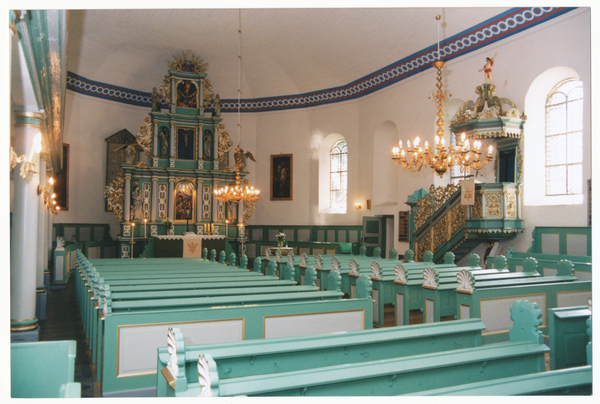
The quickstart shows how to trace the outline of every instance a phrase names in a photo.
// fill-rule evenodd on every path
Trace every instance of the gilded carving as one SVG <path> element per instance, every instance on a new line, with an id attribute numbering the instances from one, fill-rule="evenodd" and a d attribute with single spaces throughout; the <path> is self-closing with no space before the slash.
<path id="1" fill-rule="evenodd" d="M 467 123 L 473 120 L 482 119 L 492 119 L 501 117 L 516 118 L 526 120 L 527 118 L 524 113 L 521 113 L 514 102 L 506 98 L 501 98 L 495 95 L 496 91 L 496 85 L 486 83 L 476 87 L 475 91 L 478 95 L 476 102 L 468 101 L 462 104 L 450 124 L 452 126 Z M 487 108 L 483 108 L 487 105 Z"/>
<path id="2" fill-rule="evenodd" d="M 482 218 L 482 194 L 478 193 L 475 195 L 475 199 L 473 207 L 472 205 L 471 216 L 473 218 Z"/>
<path id="3" fill-rule="evenodd" d="M 451 229 L 450 234 L 453 235 L 462 228 L 466 225 L 467 207 L 466 205 L 457 204 L 452 208 L 451 213 Z"/>
<path id="4" fill-rule="evenodd" d="M 121 221 L 123 220 L 124 192 L 124 181 L 125 181 L 123 172 L 119 172 L 116 177 L 109 185 L 105 187 L 104 196 L 106 198 L 109 211 L 113 211 L 118 220 Z"/>
<path id="5" fill-rule="evenodd" d="M 517 201 L 515 193 L 508 193 L 506 197 L 507 205 L 507 217 L 514 218 L 518 217 L 517 216 L 517 209 L 516 205 Z"/>
<path id="6" fill-rule="evenodd" d="M 258 199 L 257 200 L 250 202 L 244 202 L 243 205 L 243 222 L 245 226 L 254 211 L 255 210 Z"/>
<path id="7" fill-rule="evenodd" d="M 136 138 L 137 142 L 141 145 L 144 150 L 145 157 L 151 157 L 152 151 L 152 146 L 153 130 L 151 121 L 151 117 L 146 117 L 143 124 L 140 126 L 139 133 L 136 134 Z"/>
<path id="8" fill-rule="evenodd" d="M 502 217 L 501 200 L 500 193 L 489 193 L 486 199 L 486 205 L 487 217 Z"/>
<path id="9" fill-rule="evenodd" d="M 417 210 L 415 214 L 415 230 L 418 230 L 450 197 L 460 189 L 460 185 L 448 184 L 445 188 L 440 186 L 436 188 L 432 184 L 428 194 L 421 198 L 417 202 Z"/>
<path id="10" fill-rule="evenodd" d="M 194 54 L 190 49 L 174 55 L 172 55 L 174 60 L 172 61 L 167 61 L 168 69 L 174 71 L 185 72 L 189 72 L 201 74 L 206 73 L 208 62 L 205 62 Z"/>
<path id="11" fill-rule="evenodd" d="M 232 149 L 233 145 L 233 141 L 231 141 L 228 131 L 225 129 L 225 125 L 221 123 L 217 124 L 219 125 L 215 125 L 215 131 L 218 136 L 218 161 L 224 163 L 225 163 L 226 153 Z M 234 168 L 230 167 L 226 167 L 223 171 L 228 172 L 232 172 Z"/>
<path id="12" fill-rule="evenodd" d="M 449 240 L 449 227 L 451 224 L 448 219 L 449 219 L 448 214 L 446 214 L 436 223 L 433 229 L 433 251 L 435 251 L 441 246 Z"/>

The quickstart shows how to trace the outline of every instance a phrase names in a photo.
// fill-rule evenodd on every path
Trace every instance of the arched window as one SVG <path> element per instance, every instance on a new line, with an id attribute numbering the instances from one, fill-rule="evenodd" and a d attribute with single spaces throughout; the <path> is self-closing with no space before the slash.
<path id="1" fill-rule="evenodd" d="M 332 147 L 330 153 L 330 208 L 332 212 L 341 213 L 346 213 L 347 199 L 347 175 L 348 167 L 347 163 L 348 159 L 348 155 L 347 144 L 345 140 L 338 140 Z"/>
<path id="2" fill-rule="evenodd" d="M 556 85 L 549 94 L 546 102 L 545 141 L 546 195 L 549 196 L 582 194 L 583 158 L 583 86 L 581 80 L 575 79 L 567 79 Z"/>

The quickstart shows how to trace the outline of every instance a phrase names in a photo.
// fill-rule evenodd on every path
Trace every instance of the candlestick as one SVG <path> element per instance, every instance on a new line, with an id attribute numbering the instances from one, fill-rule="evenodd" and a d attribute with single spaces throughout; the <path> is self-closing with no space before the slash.
<path id="1" fill-rule="evenodd" d="M 135 223 L 131 223 L 131 259 L 133 259 L 133 254 L 134 236 L 134 231 Z"/>
<path id="2" fill-rule="evenodd" d="M 228 226 L 229 220 L 226 220 L 226 229 L 225 236 L 228 237 Z"/>
<path id="3" fill-rule="evenodd" d="M 144 238 L 146 238 L 147 232 L 147 219 L 144 219 Z"/>

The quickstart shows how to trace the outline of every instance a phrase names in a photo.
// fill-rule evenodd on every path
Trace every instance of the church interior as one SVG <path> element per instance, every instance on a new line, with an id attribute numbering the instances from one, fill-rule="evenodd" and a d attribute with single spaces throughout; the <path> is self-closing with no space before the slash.
<path id="1" fill-rule="evenodd" d="M 10 255 L 10 345 L 12 398 L 119 397 L 425 396 L 592 395 L 592 7 L 448 7 L 197 8 L 9 9 L 9 180 L 4 185 L 11 195 L 5 225 L 11 235 L 5 253 Z"/>

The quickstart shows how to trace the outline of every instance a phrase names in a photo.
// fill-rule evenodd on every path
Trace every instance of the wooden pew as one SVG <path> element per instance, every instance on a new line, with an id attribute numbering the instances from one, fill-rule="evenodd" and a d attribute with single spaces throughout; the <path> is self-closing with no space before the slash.
<path id="1" fill-rule="evenodd" d="M 218 379 L 222 381 L 226 379 L 318 368 L 337 365 L 365 362 L 412 355 L 446 351 L 481 346 L 481 331 L 486 328 L 480 320 L 473 319 L 451 323 L 419 325 L 410 327 L 380 329 L 269 340 L 260 340 L 211 345 L 187 345 L 179 328 L 170 329 L 167 338 L 168 346 L 158 348 L 157 397 L 180 396 L 198 381 L 197 365 L 199 356 L 209 353 L 218 366 Z M 278 366 L 273 366 L 274 360 Z"/>
<path id="2" fill-rule="evenodd" d="M 49 341 L 45 342 L 12 343 L 10 354 L 11 366 L 10 373 L 12 398 L 81 398 L 81 384 L 74 382 L 76 350 L 76 341 Z"/>
<path id="3" fill-rule="evenodd" d="M 510 282 L 510 285 L 576 280 L 576 278 L 569 275 L 566 269 L 560 278 L 541 277 L 537 270 L 537 262 L 530 258 L 524 262 L 525 271 L 517 273 L 507 271 L 503 265 L 496 263 L 494 269 L 461 268 L 448 268 L 444 269 L 426 268 L 423 272 L 423 304 L 424 309 L 423 322 L 430 322 L 441 321 L 441 317 L 457 316 L 456 305 L 456 295 L 455 291 L 458 286 L 458 274 L 462 271 L 468 271 L 474 282 L 480 285 L 486 282 Z M 497 261 L 505 264 L 505 257 L 497 257 Z"/>
<path id="4" fill-rule="evenodd" d="M 559 262 L 564 259 L 568 260 L 574 264 L 574 275 L 580 280 L 591 280 L 592 274 L 592 269 L 591 256 L 562 255 L 554 254 L 548 254 L 532 252 L 517 252 L 512 247 L 507 250 L 506 256 L 508 262 L 509 270 L 514 271 L 520 271 L 522 267 L 522 261 L 526 258 L 530 257 L 536 259 L 540 266 L 540 273 L 545 276 L 554 276 L 557 272 L 557 267 Z"/>
<path id="5" fill-rule="evenodd" d="M 155 337 L 157 330 L 173 325 L 200 331 L 204 336 L 198 341 L 211 342 L 274 337 L 284 333 L 341 331 L 372 328 L 372 311 L 370 281 L 361 298 L 342 300 L 340 291 L 251 294 L 204 298 L 152 299 L 124 300 L 113 302 L 110 286 L 95 275 L 90 284 L 89 290 L 102 290 L 96 301 L 85 299 L 95 304 L 92 309 L 99 314 L 94 324 L 93 316 L 89 316 L 91 335 L 95 335 L 92 354 L 97 364 L 97 380 L 101 381 L 102 396 L 146 395 L 154 382 L 153 377 L 148 377 L 155 369 L 155 359 L 147 360 L 146 355 L 154 356 L 159 342 Z M 256 273 L 243 270 L 254 275 L 248 279 L 269 278 Z M 316 289 L 313 284 L 306 285 L 305 289 Z M 304 322 L 306 326 L 298 328 L 295 324 Z M 284 277 L 294 277 L 288 270 Z M 134 283 L 136 279 L 123 279 Z M 313 271 L 312 279 L 317 278 Z M 288 283 L 295 284 L 290 278 Z"/>
<path id="6" fill-rule="evenodd" d="M 173 396 L 215 396 L 385 396 L 415 393 L 431 386 L 447 387 L 470 382 L 479 382 L 505 377 L 542 372 L 545 368 L 544 355 L 549 350 L 543 343 L 543 336 L 538 328 L 541 312 L 536 305 L 526 301 L 518 301 L 510 309 L 514 322 L 509 343 L 459 349 L 394 358 L 369 360 L 363 362 L 278 372 L 272 368 L 271 373 L 237 377 L 219 378 L 219 360 L 212 357 L 209 347 L 205 353 L 199 356 L 197 368 L 198 380 L 197 384 L 185 383 L 186 392 L 177 393 L 177 380 L 181 375 L 179 354 L 175 355 L 178 364 L 173 360 L 170 367 L 176 369 Z M 279 363 L 276 355 L 269 361 Z"/>
<path id="7" fill-rule="evenodd" d="M 551 350 L 550 357 L 550 369 L 555 370 L 581 366 L 588 364 L 586 353 L 586 346 L 589 341 L 587 321 L 591 315 L 591 299 L 586 306 L 582 306 L 558 308 L 549 308 L 547 315 L 549 346 Z"/>
<path id="8" fill-rule="evenodd" d="M 395 326 L 410 324 L 410 310 L 419 310 L 423 313 L 425 308 L 424 303 L 422 286 L 424 283 L 423 270 L 428 267 L 432 267 L 441 271 L 449 268 L 456 269 L 456 266 L 450 266 L 447 264 L 437 265 L 430 262 L 424 262 L 417 265 L 409 265 L 405 263 L 397 265 L 394 270 L 394 278 L 390 285 L 392 294 L 395 300 Z M 469 268 L 475 271 L 479 269 L 480 257 L 476 254 L 471 254 L 468 260 Z M 453 255 L 448 255 L 444 262 L 448 262 Z"/>
<path id="9" fill-rule="evenodd" d="M 482 319 L 486 325 L 487 329 L 483 336 L 484 343 L 505 341 L 508 336 L 510 321 L 508 314 L 508 308 L 516 300 L 526 299 L 538 304 L 542 310 L 542 321 L 540 329 L 548 334 L 546 309 L 584 305 L 591 296 L 591 281 L 579 281 L 572 275 L 573 266 L 566 260 L 559 265 L 559 276 L 532 278 L 519 281 L 509 280 L 474 282 L 473 277 L 467 272 L 457 274 L 458 286 L 456 290 L 456 310 L 460 319 L 475 317 Z"/>
<path id="10" fill-rule="evenodd" d="M 512 396 L 533 395 L 537 396 L 548 395 L 554 396 L 592 395 L 592 365 L 580 367 L 508 377 L 481 382 L 423 391 L 409 394 L 416 396 Z"/>

